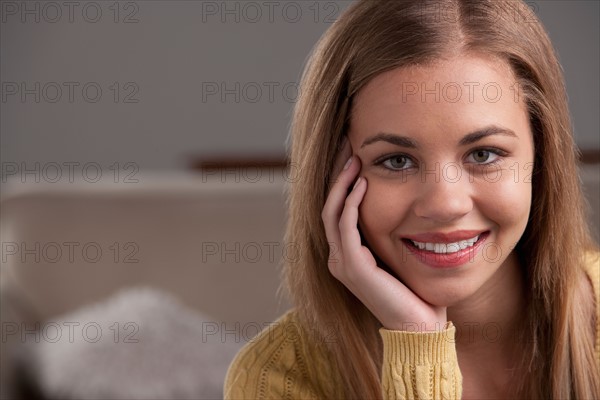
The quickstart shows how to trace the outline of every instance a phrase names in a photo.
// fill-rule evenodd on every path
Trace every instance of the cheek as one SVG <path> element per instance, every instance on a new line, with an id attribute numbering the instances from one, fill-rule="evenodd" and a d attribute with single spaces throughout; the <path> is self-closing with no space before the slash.
<path id="1" fill-rule="evenodd" d="M 503 170 L 501 174 L 494 177 L 490 175 L 487 179 L 481 179 L 475 183 L 474 190 L 476 194 L 476 203 L 475 207 L 488 219 L 493 221 L 499 226 L 502 233 L 520 236 L 525 228 L 529 215 L 531 204 L 531 198 L 532 194 L 531 189 L 530 177 L 524 174 L 522 169 L 518 170 Z"/>
<path id="2" fill-rule="evenodd" d="M 362 232 L 367 236 L 379 236 L 384 235 L 388 236 L 400 225 L 407 215 L 410 205 L 412 201 L 406 193 L 406 185 L 396 184 L 388 182 L 382 182 L 375 179 L 367 180 L 369 185 L 359 208 L 359 220 Z"/>

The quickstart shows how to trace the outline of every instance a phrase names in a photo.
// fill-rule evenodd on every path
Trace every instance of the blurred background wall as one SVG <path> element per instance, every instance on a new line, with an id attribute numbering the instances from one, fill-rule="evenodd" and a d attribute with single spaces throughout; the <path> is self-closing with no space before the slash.
<path id="1" fill-rule="evenodd" d="M 308 54 L 319 37 L 351 2 L 347 1 L 52 1 L 2 1 L 0 70 L 2 83 L 1 116 L 1 155 L 4 176 L 14 174 L 16 162 L 20 171 L 49 163 L 72 163 L 74 169 L 95 162 L 109 173 L 155 169 L 181 170 L 206 157 L 283 157 L 292 108 L 297 97 L 299 77 Z M 566 76 L 577 141 L 581 149 L 600 150 L 599 97 L 599 3 L 595 1 L 528 1 L 533 11 L 540 16 L 557 48 Z"/>

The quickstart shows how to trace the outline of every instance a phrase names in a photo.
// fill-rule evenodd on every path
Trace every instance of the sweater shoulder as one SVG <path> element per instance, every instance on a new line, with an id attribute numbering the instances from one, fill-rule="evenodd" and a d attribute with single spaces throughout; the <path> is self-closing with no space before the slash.
<path id="1" fill-rule="evenodd" d="M 587 251 L 584 256 L 584 265 L 587 273 L 591 281 L 596 296 L 594 297 L 598 298 L 600 294 L 600 252 L 594 251 Z"/>
<path id="2" fill-rule="evenodd" d="M 230 365 L 227 374 L 224 385 L 224 395 L 226 399 L 304 398 L 311 399 L 322 398 L 323 390 L 319 382 L 315 380 L 313 370 L 321 370 L 325 376 L 327 368 L 323 365 L 325 360 L 316 353 L 311 351 L 308 335 L 306 330 L 302 327 L 295 311 L 289 311 L 251 340 L 240 350 Z"/>
<path id="3" fill-rule="evenodd" d="M 600 252 L 596 251 L 587 251 L 584 256 L 584 267 L 591 284 L 594 294 L 595 306 L 596 338 L 595 349 L 596 357 L 600 360 Z"/>
<path id="4" fill-rule="evenodd" d="M 595 301 L 596 305 L 596 312 L 600 317 L 600 252 L 594 251 L 595 252 L 589 251 L 584 254 L 584 265 L 585 271 L 590 281 L 594 294 Z"/>

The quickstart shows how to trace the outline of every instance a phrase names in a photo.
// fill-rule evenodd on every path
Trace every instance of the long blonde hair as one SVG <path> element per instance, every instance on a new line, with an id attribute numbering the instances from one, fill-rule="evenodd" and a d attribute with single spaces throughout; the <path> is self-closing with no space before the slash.
<path id="1" fill-rule="evenodd" d="M 295 108 L 291 130 L 290 162 L 301 174 L 291 186 L 288 195 L 289 219 L 285 241 L 299 246 L 301 261 L 288 262 L 285 267 L 286 283 L 301 320 L 323 336 L 329 334 L 331 326 L 336 326 L 336 340 L 328 342 L 327 352 L 337 365 L 344 392 L 327 395 L 351 398 L 381 398 L 380 375 L 382 359 L 382 345 L 378 330 L 381 325 L 361 302 L 342 284 L 331 275 L 327 267 L 329 248 L 321 218 L 321 213 L 332 178 L 333 163 L 341 138 L 347 130 L 353 97 L 376 75 L 395 68 L 426 63 L 460 52 L 477 52 L 495 55 L 511 66 L 527 104 L 534 137 L 535 162 L 532 180 L 532 207 L 527 227 L 515 250 L 523 265 L 529 296 L 522 366 L 525 371 L 518 393 L 527 398 L 583 399 L 599 397 L 599 368 L 594 360 L 595 326 L 592 298 L 581 289 L 584 250 L 595 248 L 585 220 L 585 206 L 577 171 L 577 149 L 574 143 L 563 76 L 553 48 L 543 26 L 522 1 L 470 0 L 399 1 L 363 0 L 353 4 L 325 34 L 313 51 L 302 77 L 300 98 Z"/>

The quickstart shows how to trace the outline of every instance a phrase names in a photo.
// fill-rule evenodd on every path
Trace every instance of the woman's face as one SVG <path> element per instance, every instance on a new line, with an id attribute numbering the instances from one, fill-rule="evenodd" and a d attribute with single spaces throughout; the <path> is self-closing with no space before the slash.
<path id="1" fill-rule="evenodd" d="M 503 62 L 480 56 L 462 56 L 431 65 L 396 69 L 376 76 L 358 93 L 354 101 L 348 135 L 354 154 L 360 158 L 362 165 L 360 175 L 367 179 L 368 188 L 360 207 L 359 226 L 370 248 L 391 270 L 403 282 L 425 301 L 437 306 L 451 306 L 493 286 L 508 269 L 518 267 L 513 249 L 525 230 L 530 210 L 534 148 L 526 105 L 510 68 Z"/>

